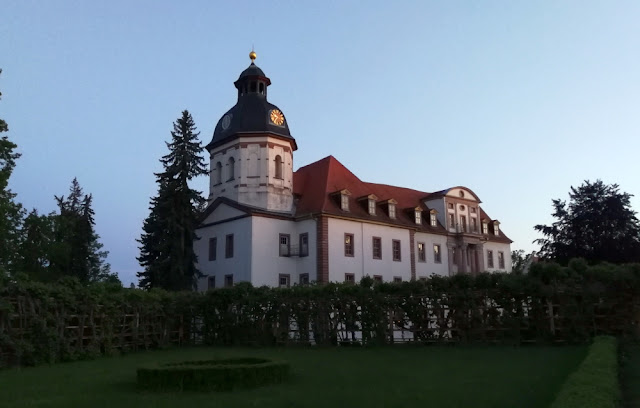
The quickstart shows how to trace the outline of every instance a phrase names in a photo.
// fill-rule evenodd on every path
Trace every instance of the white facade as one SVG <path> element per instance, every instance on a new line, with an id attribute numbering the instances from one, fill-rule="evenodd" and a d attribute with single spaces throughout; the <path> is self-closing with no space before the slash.
<path id="1" fill-rule="evenodd" d="M 238 91 L 238 102 L 218 121 L 212 140 L 207 146 L 210 156 L 210 191 L 205 218 L 197 230 L 198 240 L 193 244 L 202 277 L 198 283 L 198 290 L 227 286 L 246 280 L 256 286 L 288 286 L 310 282 L 357 282 L 366 276 L 386 282 L 426 278 L 433 275 L 448 276 L 453 274 L 503 270 L 511 271 L 510 240 L 501 233 L 494 234 L 499 224 L 482 211 L 479 198 L 468 188 L 460 186 L 434 193 L 425 193 L 404 188 L 363 182 L 331 156 L 293 172 L 293 153 L 297 148 L 296 141 L 291 135 L 284 114 L 267 100 L 267 88 L 271 82 L 253 62 L 234 83 Z M 483 220 L 492 223 L 483 231 Z M 431 214 L 435 215 L 437 222 L 431 222 Z M 500 263 L 500 255 L 504 260 L 504 268 Z"/>

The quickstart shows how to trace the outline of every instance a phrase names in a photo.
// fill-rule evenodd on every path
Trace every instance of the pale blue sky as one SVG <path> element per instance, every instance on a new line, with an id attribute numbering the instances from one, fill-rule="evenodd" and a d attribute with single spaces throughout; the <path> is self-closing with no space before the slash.
<path id="1" fill-rule="evenodd" d="M 55 209 L 53 195 L 65 194 L 74 175 L 94 199 L 98 232 L 109 254 L 109 262 L 125 283 L 135 280 L 137 243 L 150 198 L 156 191 L 154 179 L 172 124 L 185 108 L 191 112 L 206 145 L 220 116 L 236 102 L 233 82 L 249 63 L 248 53 L 255 44 L 259 65 L 272 80 L 268 98 L 284 111 L 299 148 L 293 159 L 297 168 L 332 154 L 364 181 L 397 185 L 431 192 L 461 184 L 477 192 L 490 216 L 500 219 L 504 231 L 514 240 L 513 249 L 533 250 L 534 224 L 551 222 L 551 198 L 566 197 L 570 186 L 588 179 L 620 184 L 622 190 L 640 196 L 640 23 L 640 1 L 457 1 L 373 2 L 317 1 L 313 2 L 111 1 L 107 2 L 2 0 L 0 25 L 1 117 L 9 123 L 11 137 L 23 154 L 10 184 L 25 207 L 47 212 Z M 203 178 L 196 185 L 207 194 L 207 180 Z M 640 197 L 633 197 L 634 210 L 640 210 Z"/>

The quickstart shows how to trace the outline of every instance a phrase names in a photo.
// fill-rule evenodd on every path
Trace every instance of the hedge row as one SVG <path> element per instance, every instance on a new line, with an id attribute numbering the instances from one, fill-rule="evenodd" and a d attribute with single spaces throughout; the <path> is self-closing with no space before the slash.
<path id="1" fill-rule="evenodd" d="M 281 361 L 274 361 L 256 358 L 238 358 L 234 359 L 192 361 L 140 368 L 137 371 L 137 382 L 140 389 L 156 391 L 228 391 L 238 388 L 250 388 L 283 382 L 289 375 L 289 363 Z"/>
<path id="2" fill-rule="evenodd" d="M 620 388 L 618 380 L 618 367 L 617 340 L 610 336 L 599 336 L 594 339 L 587 356 L 576 371 L 571 374 L 559 393 L 551 408 L 616 408 L 620 400 Z"/>
<path id="3" fill-rule="evenodd" d="M 282 288 L 253 287 L 245 283 L 201 293 L 189 292 L 172 293 L 159 290 L 145 291 L 104 284 L 85 286 L 68 278 L 55 285 L 0 279 L 0 365 L 31 365 L 78 359 L 131 350 L 163 347 L 173 344 L 244 345 L 304 344 L 333 345 L 349 342 L 364 344 L 388 344 L 401 340 L 399 336 L 413 342 L 482 342 L 519 344 L 525 342 L 585 342 L 599 334 L 622 335 L 637 333 L 640 314 L 640 264 L 588 266 L 584 261 L 573 260 L 567 268 L 552 264 L 535 264 L 528 275 L 502 274 L 457 275 L 450 277 L 435 277 L 422 281 L 376 284 L 368 277 L 356 285 L 336 284 L 301 286 Z"/>

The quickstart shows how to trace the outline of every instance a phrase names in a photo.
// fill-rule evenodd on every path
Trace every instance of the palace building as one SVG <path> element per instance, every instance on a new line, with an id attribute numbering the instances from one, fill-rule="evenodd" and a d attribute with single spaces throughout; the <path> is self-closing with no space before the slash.
<path id="1" fill-rule="evenodd" d="M 256 286 L 288 286 L 313 282 L 357 282 L 366 275 L 378 281 L 402 281 L 425 278 L 433 274 L 447 276 L 460 273 L 473 274 L 484 271 L 511 271 L 510 240 L 503 232 L 498 221 L 482 211 L 480 198 L 469 187 L 457 186 L 434 192 L 423 192 L 407 188 L 362 181 L 331 155 L 293 171 L 293 154 L 297 149 L 296 140 L 292 137 L 285 115 L 278 107 L 268 102 L 267 95 L 271 81 L 255 63 L 256 54 L 252 51 L 250 65 L 234 83 L 238 97 L 236 104 L 219 119 L 212 140 L 206 147 L 210 155 L 210 192 L 204 218 L 197 231 L 199 238 L 194 244 L 200 272 L 204 275 L 199 281 L 198 290 L 232 285 L 245 280 Z"/>

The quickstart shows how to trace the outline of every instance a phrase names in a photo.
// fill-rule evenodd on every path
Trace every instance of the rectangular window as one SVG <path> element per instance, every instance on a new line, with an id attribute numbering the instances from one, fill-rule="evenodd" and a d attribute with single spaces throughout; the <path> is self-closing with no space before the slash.
<path id="1" fill-rule="evenodd" d="M 456 248 L 452 248 L 451 251 L 452 261 L 453 265 L 457 265 L 458 264 L 457 259 Z"/>
<path id="2" fill-rule="evenodd" d="M 346 234 L 345 232 L 344 237 L 344 250 L 345 256 L 349 257 L 353 257 L 354 255 L 354 242 L 353 244 L 354 239 L 354 235 L 352 234 Z"/>
<path id="3" fill-rule="evenodd" d="M 300 274 L 299 281 L 300 285 L 308 285 L 309 283 L 309 274 L 305 273 L 304 274 Z"/>
<path id="4" fill-rule="evenodd" d="M 449 214 L 449 228 L 451 229 L 455 228 L 455 215 L 453 214 Z"/>
<path id="5" fill-rule="evenodd" d="M 345 273 L 345 283 L 355 283 L 355 275 L 351 273 Z"/>
<path id="6" fill-rule="evenodd" d="M 215 287 L 215 276 L 209 276 L 207 280 L 208 283 L 207 288 L 210 289 L 216 288 Z"/>
<path id="7" fill-rule="evenodd" d="M 470 211 L 473 215 L 474 214 L 476 213 L 476 208 L 474 207 L 470 207 Z"/>
<path id="8" fill-rule="evenodd" d="M 420 242 L 416 245 L 418 246 L 418 261 L 421 262 L 426 262 L 426 248 L 424 243 Z"/>
<path id="9" fill-rule="evenodd" d="M 499 269 L 504 270 L 505 268 L 505 263 L 504 252 L 498 252 L 498 257 Z"/>
<path id="10" fill-rule="evenodd" d="M 483 234 L 488 234 L 488 224 L 485 222 L 482 223 Z"/>
<path id="11" fill-rule="evenodd" d="M 401 241 L 399 240 L 394 240 L 392 241 L 393 261 L 401 261 Z"/>
<path id="12" fill-rule="evenodd" d="M 494 224 L 494 234 L 497 236 L 499 236 L 499 226 L 498 224 Z"/>
<path id="13" fill-rule="evenodd" d="M 382 257 L 381 242 L 381 238 L 379 237 L 373 237 L 372 239 L 373 255 L 373 259 L 381 259 Z"/>
<path id="14" fill-rule="evenodd" d="M 462 215 L 460 216 L 461 230 L 461 231 L 466 232 L 467 232 L 467 227 L 466 216 Z"/>
<path id="15" fill-rule="evenodd" d="M 232 258 L 234 255 L 234 236 L 235 235 L 231 234 L 226 235 L 225 258 Z"/>
<path id="16" fill-rule="evenodd" d="M 471 232 L 476 233 L 478 232 L 477 227 L 477 219 L 474 217 L 472 217 L 471 220 Z"/>
<path id="17" fill-rule="evenodd" d="M 440 263 L 442 262 L 441 255 L 441 247 L 439 244 L 435 244 L 433 245 L 434 257 L 434 262 L 436 263 Z"/>
<path id="18" fill-rule="evenodd" d="M 437 227 L 437 219 L 436 214 L 431 214 L 430 219 L 430 223 L 432 227 Z"/>
<path id="19" fill-rule="evenodd" d="M 488 250 L 487 253 L 487 266 L 490 268 L 494 268 L 493 252 L 492 250 Z"/>
<path id="20" fill-rule="evenodd" d="M 304 233 L 299 235 L 299 256 L 301 257 L 305 257 L 309 255 L 308 237 L 308 233 Z"/>
<path id="21" fill-rule="evenodd" d="M 342 211 L 349 211 L 349 206 L 348 195 L 344 194 L 341 194 L 341 207 Z"/>
<path id="22" fill-rule="evenodd" d="M 287 257 L 290 256 L 290 235 L 288 234 L 279 234 L 279 256 L 283 257 Z"/>
<path id="23" fill-rule="evenodd" d="M 452 209 L 453 211 L 454 207 L 454 204 L 452 203 L 448 203 L 448 209 Z"/>
<path id="24" fill-rule="evenodd" d="M 290 285 L 290 275 L 288 274 L 279 274 L 279 287 L 284 288 L 284 287 L 288 288 Z"/>
<path id="25" fill-rule="evenodd" d="M 371 199 L 369 199 L 368 202 L 368 206 L 369 214 L 371 215 L 375 215 L 376 213 L 376 208 L 375 201 Z"/>
<path id="26" fill-rule="evenodd" d="M 420 210 L 416 210 L 415 213 L 415 223 L 419 225 L 420 224 L 422 223 L 421 215 L 421 211 Z"/>
<path id="27" fill-rule="evenodd" d="M 225 287 L 232 287 L 233 285 L 233 274 L 229 274 L 225 275 Z"/>
<path id="28" fill-rule="evenodd" d="M 209 241 L 209 261 L 215 261 L 216 259 L 217 253 L 216 255 L 217 249 L 217 238 L 210 238 Z"/>
<path id="29" fill-rule="evenodd" d="M 377 283 L 382 283 L 383 281 L 383 279 L 381 275 L 374 275 L 373 278 L 374 282 Z"/>
<path id="30" fill-rule="evenodd" d="M 396 283 L 402 282 L 402 278 L 397 276 L 396 276 L 393 278 L 393 282 Z"/>
<path id="31" fill-rule="evenodd" d="M 389 204 L 388 208 L 389 214 L 389 218 L 394 219 L 396 218 L 396 208 L 394 204 Z"/>

